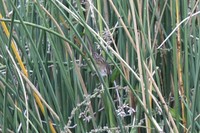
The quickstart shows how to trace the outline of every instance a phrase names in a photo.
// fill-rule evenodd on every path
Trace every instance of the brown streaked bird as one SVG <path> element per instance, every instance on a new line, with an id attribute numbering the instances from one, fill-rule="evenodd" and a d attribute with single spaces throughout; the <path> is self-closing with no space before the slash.
<path id="1" fill-rule="evenodd" d="M 92 54 L 92 58 L 93 57 L 96 64 L 98 70 L 101 76 L 103 77 L 107 76 L 111 74 L 111 70 L 109 65 L 108 64 L 102 56 L 96 52 L 94 50 L 91 45 L 91 43 L 88 37 L 87 38 L 89 42 L 88 45 L 89 45 L 89 49 Z"/>
<path id="2" fill-rule="evenodd" d="M 92 55 L 96 63 L 97 67 L 97 69 L 98 69 L 100 74 L 102 77 L 110 75 L 111 72 L 110 67 L 103 57 L 99 54 L 95 52 L 92 51 Z"/>

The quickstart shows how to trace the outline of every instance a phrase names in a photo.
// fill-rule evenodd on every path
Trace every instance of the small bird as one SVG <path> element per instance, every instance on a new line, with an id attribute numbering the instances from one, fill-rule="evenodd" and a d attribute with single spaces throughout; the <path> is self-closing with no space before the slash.
<path id="1" fill-rule="evenodd" d="M 111 70 L 110 67 L 103 57 L 95 51 L 94 50 L 91 45 L 92 44 L 89 39 L 90 38 L 87 38 L 89 42 L 88 44 L 90 52 L 92 53 L 92 57 L 93 57 L 96 64 L 98 70 L 101 76 L 103 77 L 107 76 L 111 74 Z"/>
<path id="2" fill-rule="evenodd" d="M 92 52 L 92 55 L 96 63 L 97 67 L 98 71 L 99 69 L 100 74 L 102 77 L 107 76 L 111 74 L 110 66 L 108 64 L 102 56 L 96 52 Z"/>

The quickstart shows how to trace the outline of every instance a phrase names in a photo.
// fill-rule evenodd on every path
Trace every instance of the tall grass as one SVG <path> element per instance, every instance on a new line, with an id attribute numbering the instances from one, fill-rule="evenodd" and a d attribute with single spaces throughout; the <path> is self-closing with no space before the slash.
<path id="1" fill-rule="evenodd" d="M 78 133 L 83 132 L 124 132 L 141 133 L 145 132 L 149 133 L 164 132 L 189 132 L 194 133 L 200 131 L 200 120 L 199 89 L 200 51 L 199 42 L 200 32 L 199 1 L 183 1 L 173 0 L 169 1 L 137 0 L 132 1 L 124 0 L 101 0 L 96 1 L 88 0 L 70 0 L 52 0 L 44 1 L 36 0 L 32 1 L 10 0 L 5 1 L 1 0 L 0 5 L 0 93 L 0 132 L 6 133 L 9 132 L 62 132 L 74 132 Z M 103 78 L 100 73 L 90 50 L 90 45 L 94 50 L 102 55 L 108 63 L 113 73 Z"/>

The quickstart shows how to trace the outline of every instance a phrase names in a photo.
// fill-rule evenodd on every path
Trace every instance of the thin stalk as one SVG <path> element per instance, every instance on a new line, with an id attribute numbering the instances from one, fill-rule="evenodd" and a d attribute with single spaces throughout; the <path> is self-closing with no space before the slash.
<path id="1" fill-rule="evenodd" d="M 182 100 L 181 101 L 181 106 L 182 116 L 183 126 L 186 127 L 185 109 L 184 103 L 183 101 L 185 97 L 184 87 L 183 84 L 182 73 L 183 73 L 181 64 L 182 64 L 181 60 L 182 60 L 181 54 L 182 50 L 181 41 L 180 26 L 177 30 L 178 31 L 177 34 L 177 66 L 179 85 L 180 95 Z M 180 23 L 180 16 L 179 11 L 180 13 L 179 6 L 179 2 L 180 1 L 176 0 L 176 22 L 179 23 Z M 184 133 L 186 132 L 185 127 L 184 129 Z"/>
<path id="2" fill-rule="evenodd" d="M 140 82 L 142 93 L 142 98 L 145 111 L 147 109 L 146 100 L 144 81 L 143 76 L 142 63 L 141 59 L 142 59 L 140 51 L 141 47 L 140 48 L 138 36 L 137 35 L 135 39 L 136 41 L 136 49 L 138 60 L 138 66 L 140 78 Z M 133 1 L 130 1 L 130 3 L 132 14 L 134 28 L 134 32 L 136 36 L 137 34 L 137 25 L 135 16 L 135 12 L 134 5 Z M 145 120 L 147 129 L 150 129 L 149 128 L 149 124 L 150 126 L 147 115 L 145 113 Z M 148 131 L 150 130 L 146 130 Z"/>

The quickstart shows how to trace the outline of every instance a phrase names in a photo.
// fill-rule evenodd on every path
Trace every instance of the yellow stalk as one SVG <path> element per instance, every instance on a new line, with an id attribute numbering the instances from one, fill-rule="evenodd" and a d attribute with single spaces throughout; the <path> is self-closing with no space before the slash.
<path id="1" fill-rule="evenodd" d="M 28 78 L 28 73 L 24 65 L 20 56 L 17 48 L 13 39 L 11 41 L 11 47 L 17 60 L 19 64 L 21 69 L 22 69 L 23 74 Z M 38 105 L 40 109 L 44 116 L 45 111 L 44 113 L 44 107 L 40 99 L 36 93 L 34 91 L 33 95 L 36 101 L 36 102 Z M 1 25 L 3 29 L 4 32 L 9 39 L 10 34 L 6 25 L 4 21 L 1 21 Z M 50 128 L 52 133 L 56 133 L 56 132 L 51 121 L 49 121 Z M 0 19 L 1 19 L 3 18 L 1 12 L 0 15 Z"/>
<path id="2" fill-rule="evenodd" d="M 182 77 L 182 73 L 181 60 L 181 39 L 180 28 L 178 28 L 177 37 L 177 64 L 178 68 L 177 69 L 178 73 L 178 77 L 180 90 L 180 94 L 182 98 L 185 98 L 184 93 L 183 81 Z M 185 113 L 185 109 L 183 101 L 181 99 L 181 103 L 182 117 L 183 123 L 184 127 L 187 127 L 186 126 L 186 122 Z M 180 23 L 180 19 L 179 8 L 179 2 L 180 1 L 176 0 L 176 13 L 177 23 Z M 184 133 L 186 132 L 185 128 L 184 129 Z"/>

